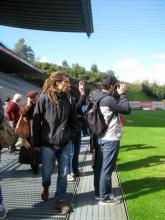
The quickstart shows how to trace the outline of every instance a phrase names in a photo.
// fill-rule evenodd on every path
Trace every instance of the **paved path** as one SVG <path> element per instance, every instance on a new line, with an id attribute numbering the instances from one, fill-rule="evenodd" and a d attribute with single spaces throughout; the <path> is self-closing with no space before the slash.
<path id="1" fill-rule="evenodd" d="M 73 205 L 74 211 L 68 215 L 62 215 L 54 209 L 54 200 L 53 200 L 57 175 L 56 170 L 54 172 L 52 178 L 52 185 L 50 188 L 50 199 L 46 202 L 42 202 L 40 198 L 41 184 L 41 170 L 39 174 L 35 175 L 32 172 L 29 165 L 22 165 L 18 163 L 18 153 L 14 154 L 9 154 L 6 149 L 3 151 L 2 156 L 1 170 L 2 180 L 1 182 L 3 191 L 4 198 L 4 202 L 8 212 L 6 220 L 41 220 L 56 219 L 85 220 L 128 220 L 123 199 L 122 198 L 121 192 L 116 172 L 113 173 L 113 184 L 114 192 L 117 196 L 121 198 L 121 202 L 119 205 L 111 206 L 100 206 L 94 198 L 93 185 L 93 177 L 91 165 L 91 154 L 88 153 L 88 138 L 83 138 L 81 151 L 80 158 L 80 166 L 82 166 L 82 170 L 84 175 L 80 179 L 78 178 L 73 182 L 68 183 L 68 201 Z"/>

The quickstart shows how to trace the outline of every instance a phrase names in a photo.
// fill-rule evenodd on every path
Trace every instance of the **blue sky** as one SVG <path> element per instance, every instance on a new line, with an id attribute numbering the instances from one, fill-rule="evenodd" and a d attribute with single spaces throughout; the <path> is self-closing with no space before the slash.
<path id="1" fill-rule="evenodd" d="M 39 31 L 0 26 L 0 41 L 10 48 L 14 48 L 14 44 L 21 38 L 24 38 L 26 44 L 31 46 L 37 57 L 42 61 L 47 61 L 52 63 L 61 64 L 65 59 L 71 67 L 72 63 L 77 63 L 89 70 L 92 64 L 97 64 L 99 70 L 101 71 L 114 70 L 119 79 L 125 81 L 141 81 L 147 79 L 151 81 L 155 80 L 157 83 L 165 84 L 165 0 L 91 0 L 92 8 L 94 32 L 89 39 L 85 33 L 72 33 Z"/>

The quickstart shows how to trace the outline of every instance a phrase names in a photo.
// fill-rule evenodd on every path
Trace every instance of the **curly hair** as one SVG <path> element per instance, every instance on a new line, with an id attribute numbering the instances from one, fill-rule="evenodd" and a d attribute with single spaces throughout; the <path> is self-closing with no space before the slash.
<path id="1" fill-rule="evenodd" d="M 64 71 L 55 71 L 57 72 L 52 72 L 48 79 L 46 79 L 43 85 L 42 92 L 42 94 L 48 94 L 49 99 L 57 104 L 59 103 L 58 93 L 59 93 L 57 89 L 57 84 L 55 83 L 60 82 L 62 82 L 63 81 L 65 77 L 69 77 L 68 73 Z"/>

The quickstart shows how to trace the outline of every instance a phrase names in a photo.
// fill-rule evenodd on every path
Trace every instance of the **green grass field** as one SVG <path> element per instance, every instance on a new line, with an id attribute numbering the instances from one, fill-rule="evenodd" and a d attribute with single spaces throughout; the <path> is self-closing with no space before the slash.
<path id="1" fill-rule="evenodd" d="M 129 215 L 131 220 L 165 220 L 165 111 L 161 110 L 153 111 L 149 111 L 133 110 L 130 116 L 125 116 L 125 125 L 123 131 L 123 139 L 122 137 L 120 152 L 117 164 L 118 169 L 121 180 L 124 193 L 128 208 Z"/>

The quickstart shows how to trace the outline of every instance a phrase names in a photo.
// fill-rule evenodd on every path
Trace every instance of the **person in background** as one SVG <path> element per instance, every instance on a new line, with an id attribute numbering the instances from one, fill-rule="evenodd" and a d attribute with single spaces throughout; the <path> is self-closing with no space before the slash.
<path id="1" fill-rule="evenodd" d="M 99 104 L 102 113 L 104 117 L 105 122 L 107 123 L 108 127 L 104 134 L 100 137 L 98 137 L 97 153 L 95 161 L 94 174 L 95 199 L 100 200 L 100 205 L 112 205 L 117 204 L 120 202 L 112 193 L 112 173 L 115 167 L 119 150 L 121 135 L 122 137 L 122 130 L 120 120 L 120 114 L 128 114 L 132 111 L 126 95 L 125 94 L 125 84 L 120 84 L 120 86 L 117 86 L 117 81 L 116 76 L 106 75 L 102 77 L 102 91 L 95 94 L 94 101 L 101 100 Z M 114 91 L 118 91 L 118 97 L 114 97 Z M 109 121 L 107 120 L 112 119 Z"/>
<path id="2" fill-rule="evenodd" d="M 23 148 L 22 151 L 22 153 L 24 149 L 24 154 L 28 154 L 24 156 L 27 161 L 23 161 L 20 163 L 25 164 L 30 163 L 29 161 L 30 157 L 32 159 L 31 163 L 31 167 L 33 171 L 34 174 L 36 174 L 38 173 L 38 169 L 39 163 L 34 164 L 33 161 L 33 156 L 35 155 L 32 155 L 33 153 L 30 148 L 31 148 L 33 143 L 32 142 L 32 132 L 33 114 L 36 103 L 37 102 L 39 93 L 33 90 L 30 90 L 26 95 L 27 99 L 27 103 L 21 110 L 21 112 L 26 119 L 30 121 L 30 137 L 26 138 L 22 138 L 21 142 L 21 146 L 19 147 Z M 20 152 L 21 154 L 21 149 Z"/>
<path id="3" fill-rule="evenodd" d="M 3 203 L 3 199 L 1 185 L 0 186 L 0 219 L 5 219 L 6 215 L 6 210 Z M 1 123 L 3 122 L 4 117 L 4 113 L 3 106 L 1 98 L 0 99 L 0 125 L 1 127 Z M 3 146 L 0 146 L 0 162 L 1 160 L 1 147 Z M 1 172 L 0 174 L 0 182 L 1 180 Z"/>
<path id="4" fill-rule="evenodd" d="M 42 149 L 42 183 L 43 189 L 41 195 L 41 200 L 47 201 L 49 197 L 49 188 L 51 184 L 51 175 L 54 169 L 56 158 L 58 162 L 58 174 L 56 186 L 55 201 L 55 208 L 64 214 L 68 213 L 71 209 L 70 204 L 66 200 L 67 178 L 67 169 L 69 161 L 69 156 L 71 152 L 71 141 L 75 133 L 75 129 L 77 129 L 77 122 L 75 108 L 75 104 L 70 94 L 70 87 L 69 76 L 66 72 L 62 71 L 56 71 L 50 75 L 48 79 L 44 83 L 42 93 L 36 104 L 34 111 L 33 118 L 33 147 L 38 151 Z"/>
<path id="5" fill-rule="evenodd" d="M 10 101 L 11 101 L 11 98 L 10 97 L 6 97 L 4 101 L 4 106 L 3 104 L 4 112 L 6 112 L 6 110 Z"/>
<path id="6" fill-rule="evenodd" d="M 72 162 L 72 166 L 74 177 L 79 177 L 81 175 L 79 169 L 79 156 L 81 144 L 81 131 L 85 129 L 86 129 L 86 122 L 84 116 L 84 114 L 82 110 L 82 106 L 86 105 L 86 100 L 85 87 L 85 83 L 82 79 L 79 83 L 79 95 L 80 93 L 78 100 L 76 102 L 76 110 L 77 116 L 79 127 L 80 128 L 76 130 L 76 134 L 74 140 L 73 138 L 74 153 Z"/>
<path id="7" fill-rule="evenodd" d="M 22 98 L 21 94 L 15 94 L 13 98 L 9 103 L 6 109 L 5 114 L 7 116 L 11 123 L 13 128 L 15 129 L 15 128 L 20 116 L 20 103 L 22 99 Z M 9 147 L 11 153 L 17 150 L 15 145 L 18 140 L 17 138 L 16 142 Z"/>

